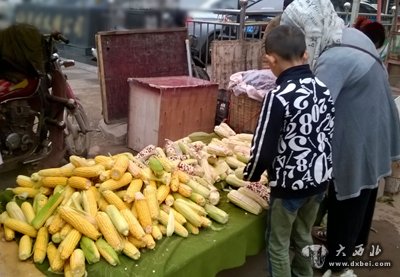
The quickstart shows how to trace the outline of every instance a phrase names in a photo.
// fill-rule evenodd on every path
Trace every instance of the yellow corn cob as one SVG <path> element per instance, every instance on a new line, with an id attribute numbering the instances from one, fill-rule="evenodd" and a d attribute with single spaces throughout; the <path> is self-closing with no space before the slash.
<path id="1" fill-rule="evenodd" d="M 127 236 L 129 232 L 129 226 L 127 222 L 118 209 L 113 205 L 108 205 L 106 208 L 106 212 L 107 214 L 110 218 L 113 224 L 116 228 L 119 233 L 125 236 Z"/>
<path id="2" fill-rule="evenodd" d="M 55 216 L 54 214 L 50 216 L 46 221 L 44 225 L 44 226 L 48 228 L 48 227 L 51 223 Z"/>
<path id="3" fill-rule="evenodd" d="M 165 204 L 162 204 L 160 207 L 162 210 L 168 214 L 171 210 L 173 211 L 175 220 L 177 220 L 180 224 L 184 225 L 187 221 L 185 217 L 181 214 L 178 212 L 173 208 Z"/>
<path id="4" fill-rule="evenodd" d="M 59 244 L 62 240 L 60 232 L 58 232 L 54 234 L 51 236 L 51 241 L 56 244 Z"/>
<path id="5" fill-rule="evenodd" d="M 206 216 L 207 214 L 205 208 L 197 204 L 188 198 L 186 198 L 180 195 L 181 194 L 174 193 L 173 196 L 175 197 L 175 201 L 178 199 L 185 202 L 187 205 L 199 215 L 202 216 Z"/>
<path id="6" fill-rule="evenodd" d="M 34 188 L 38 185 L 29 177 L 24 175 L 18 175 L 16 179 L 16 183 L 21 187 L 27 187 Z"/>
<path id="7" fill-rule="evenodd" d="M 114 266 L 120 264 L 119 257 L 118 259 L 118 255 L 116 252 L 104 239 L 100 238 L 95 243 L 102 257 L 109 263 Z"/>
<path id="8" fill-rule="evenodd" d="M 121 210 L 122 217 L 124 217 L 128 224 L 131 235 L 139 239 L 141 239 L 145 234 L 145 233 L 142 226 L 140 224 L 136 217 L 135 217 L 129 209 L 125 209 Z"/>
<path id="9" fill-rule="evenodd" d="M 207 228 L 211 227 L 212 223 L 212 221 L 208 218 L 204 216 L 202 216 L 201 215 L 202 223 L 201 227 L 205 227 Z"/>
<path id="10" fill-rule="evenodd" d="M 154 220 L 156 220 L 158 219 L 159 211 L 159 204 L 157 198 L 157 190 L 155 187 L 151 186 L 146 186 L 143 191 L 143 195 L 145 196 L 149 209 L 151 218 Z"/>
<path id="11" fill-rule="evenodd" d="M 35 188 L 27 187 L 16 187 L 11 189 L 15 195 L 20 196 L 31 198 L 34 198 L 36 194 L 40 193 L 39 192 L 39 190 Z"/>
<path id="12" fill-rule="evenodd" d="M 127 190 L 117 190 L 119 191 L 115 191 L 115 193 L 120 199 L 124 199 L 124 198 L 126 194 Z M 125 199 L 124 201 L 126 202 Z"/>
<path id="13" fill-rule="evenodd" d="M 129 187 L 128 185 L 127 191 L 124 197 L 124 201 L 128 203 L 131 203 L 134 199 L 135 193 L 141 191 L 141 189 L 143 185 L 143 180 L 141 179 L 136 178 L 131 181 Z"/>
<path id="14" fill-rule="evenodd" d="M 204 206 L 206 203 L 206 198 L 199 194 L 195 192 L 192 192 L 192 193 L 189 198 L 194 202 L 199 205 L 202 206 Z"/>
<path id="15" fill-rule="evenodd" d="M 6 241 L 11 241 L 15 239 L 15 231 L 5 226 L 3 226 L 4 233 L 4 237 Z"/>
<path id="16" fill-rule="evenodd" d="M 57 212 L 54 215 L 53 219 L 49 225 L 48 228 L 48 230 L 50 234 L 54 234 L 58 232 L 62 229 L 66 222 L 62 219 L 61 215 Z"/>
<path id="17" fill-rule="evenodd" d="M 108 170 L 102 171 L 99 176 L 99 180 L 102 182 L 103 182 L 110 179 L 111 178 L 110 173 L 111 175 L 111 171 L 109 168 Z"/>
<path id="18" fill-rule="evenodd" d="M 80 247 L 83 251 L 86 259 L 89 264 L 92 264 L 98 262 L 100 259 L 100 254 L 94 241 L 89 238 L 83 235 L 80 241 Z"/>
<path id="19" fill-rule="evenodd" d="M 192 188 L 193 192 L 195 192 L 201 195 L 207 199 L 209 198 L 210 193 L 210 189 L 207 188 L 203 186 L 194 180 L 192 179 L 190 179 L 186 184 Z"/>
<path id="20" fill-rule="evenodd" d="M 48 227 L 41 227 L 38 231 L 36 240 L 34 245 L 33 252 L 33 259 L 35 263 L 39 263 L 39 264 L 43 263 L 44 260 L 46 256 L 46 250 L 49 239 L 49 234 L 47 228 Z"/>
<path id="21" fill-rule="evenodd" d="M 130 174 L 135 178 L 140 178 L 141 174 L 141 168 L 136 164 L 132 161 L 130 159 L 128 166 L 128 168 L 127 169 Z"/>
<path id="22" fill-rule="evenodd" d="M 9 216 L 10 217 L 27 223 L 28 222 L 22 210 L 15 201 L 11 201 L 6 204 L 6 210 Z"/>
<path id="23" fill-rule="evenodd" d="M 64 263 L 64 270 L 63 268 L 64 277 L 75 277 L 72 275 L 71 268 L 69 261 L 68 261 Z"/>
<path id="24" fill-rule="evenodd" d="M 204 207 L 206 211 L 208 216 L 212 219 L 216 221 L 221 224 L 224 224 L 228 222 L 229 218 L 229 217 L 228 213 L 227 213 L 221 209 L 213 205 L 211 205 L 207 203 Z"/>
<path id="25" fill-rule="evenodd" d="M 37 214 L 42 207 L 46 204 L 48 200 L 47 196 L 41 193 L 38 193 L 34 198 L 33 202 L 33 206 L 35 214 Z"/>
<path id="26" fill-rule="evenodd" d="M 89 188 L 90 192 L 91 190 L 94 196 L 96 201 L 98 201 L 101 196 L 101 194 L 97 188 L 97 187 L 92 186 L 92 187 Z"/>
<path id="27" fill-rule="evenodd" d="M 71 196 L 69 200 L 66 204 L 66 206 L 68 206 L 78 211 L 83 212 L 83 209 L 81 205 L 82 201 L 81 193 L 79 191 L 75 191 Z"/>
<path id="28" fill-rule="evenodd" d="M 42 177 L 37 173 L 39 172 L 36 172 L 32 173 L 30 177 L 31 181 L 36 182 L 34 183 L 39 183 Z"/>
<path id="29" fill-rule="evenodd" d="M 128 236 L 127 238 L 129 242 L 131 242 L 135 247 L 140 248 L 144 248 L 146 247 L 146 243 L 142 238 L 140 239 L 136 238 L 132 236 Z"/>
<path id="30" fill-rule="evenodd" d="M 19 242 L 18 255 L 20 260 L 22 261 L 26 260 L 31 256 L 32 252 L 32 239 L 27 235 L 23 235 L 20 240 Z"/>
<path id="31" fill-rule="evenodd" d="M 97 202 L 99 209 L 100 210 L 104 212 L 105 212 L 106 207 L 110 204 L 105 200 L 103 196 L 101 196 L 97 201 Z"/>
<path id="32" fill-rule="evenodd" d="M 101 164 L 102 165 L 108 170 L 112 168 L 114 164 L 115 161 L 114 160 L 112 157 L 103 155 L 97 155 L 99 156 L 95 156 L 94 159 L 97 164 Z"/>
<path id="33" fill-rule="evenodd" d="M 263 209 L 258 203 L 249 197 L 243 194 L 236 190 L 231 190 L 227 195 L 228 198 L 230 202 L 231 202 L 237 206 L 253 214 L 257 215 L 261 213 Z"/>
<path id="34" fill-rule="evenodd" d="M 163 236 L 161 231 L 158 226 L 158 224 L 153 224 L 152 229 L 152 234 L 151 232 L 152 237 L 156 240 L 161 240 Z"/>
<path id="35" fill-rule="evenodd" d="M 199 234 L 199 228 L 193 225 L 190 222 L 186 222 L 184 226 L 188 231 L 190 233 L 195 235 Z"/>
<path id="36" fill-rule="evenodd" d="M 138 219 L 146 234 L 150 234 L 152 230 L 152 220 L 149 207 L 145 197 L 144 196 L 141 192 L 136 192 L 135 197 L 134 205 L 137 215 Z"/>
<path id="37" fill-rule="evenodd" d="M 186 218 L 186 220 L 192 224 L 197 227 L 200 227 L 202 222 L 202 221 L 199 215 L 193 210 L 191 208 L 184 200 L 180 199 L 176 199 L 174 203 L 173 207 Z"/>
<path id="38" fill-rule="evenodd" d="M 181 170 L 177 170 L 175 171 L 178 176 L 180 182 L 185 184 L 190 180 L 190 176 L 186 173 Z"/>
<path id="39" fill-rule="evenodd" d="M 60 233 L 60 237 L 62 240 L 65 239 L 68 234 L 73 228 L 70 224 L 65 224 L 59 232 Z"/>
<path id="40" fill-rule="evenodd" d="M 41 193 L 47 196 L 50 196 L 53 192 L 53 188 L 42 186 L 40 186 L 39 189 L 39 193 Z"/>
<path id="41" fill-rule="evenodd" d="M 101 173 L 105 171 L 105 167 L 103 165 L 97 164 L 98 165 L 88 166 L 78 167 L 73 170 L 73 175 L 87 178 L 91 178 L 98 177 Z"/>
<path id="42" fill-rule="evenodd" d="M 46 187 L 54 188 L 55 187 L 58 185 L 66 186 L 68 178 L 66 177 L 43 177 L 41 180 L 41 184 Z"/>
<path id="43" fill-rule="evenodd" d="M 82 191 L 81 193 L 82 205 L 85 212 L 86 212 L 92 216 L 94 217 L 96 214 L 98 209 L 97 205 L 96 196 L 93 190 L 89 189 L 85 191 Z"/>
<path id="44" fill-rule="evenodd" d="M 96 220 L 100 230 L 103 235 L 104 238 L 108 243 L 114 250 L 120 252 L 123 248 L 123 242 L 120 237 L 117 230 L 113 224 L 110 218 L 107 214 L 107 213 L 99 211 L 96 216 Z"/>
<path id="45" fill-rule="evenodd" d="M 60 205 L 62 205 L 62 206 L 66 204 L 76 190 L 68 185 L 64 188 L 64 198 L 61 203 Z"/>
<path id="46" fill-rule="evenodd" d="M 157 188 L 157 192 L 156 195 L 158 203 L 161 204 L 165 200 L 168 195 L 170 191 L 170 186 L 168 185 L 163 185 L 165 184 L 161 185 Z"/>
<path id="47" fill-rule="evenodd" d="M 64 266 L 64 260 L 61 259 L 61 257 L 60 253 L 57 249 L 55 245 L 51 242 L 50 242 L 47 247 L 47 256 L 49 261 L 50 267 L 53 272 L 60 272 L 63 270 Z"/>
<path id="48" fill-rule="evenodd" d="M 117 190 L 123 187 L 129 185 L 132 180 L 132 176 L 129 172 L 125 172 L 119 180 L 110 179 L 100 184 L 99 190 L 101 191 L 108 190 Z"/>
<path id="49" fill-rule="evenodd" d="M 58 252 L 57 248 L 54 243 L 50 242 L 49 243 L 47 246 L 47 255 L 49 262 L 51 271 L 56 272 L 60 272 L 63 270 L 64 266 L 64 261 L 61 259 L 59 251 Z"/>
<path id="50" fill-rule="evenodd" d="M 31 223 L 34 217 L 35 217 L 35 213 L 33 208 L 30 202 L 29 202 L 26 201 L 21 204 L 21 209 L 28 223 Z"/>
<path id="51" fill-rule="evenodd" d="M 164 203 L 168 206 L 172 206 L 175 200 L 173 196 L 174 195 L 168 194 L 165 200 L 164 199 Z"/>
<path id="52" fill-rule="evenodd" d="M 38 173 L 41 177 L 50 177 L 55 176 L 64 177 L 68 177 L 72 176 L 73 168 L 71 167 L 63 167 L 59 168 L 50 168 L 39 170 Z"/>
<path id="53" fill-rule="evenodd" d="M 148 183 L 148 185 L 153 187 L 156 188 L 157 188 L 157 182 L 154 180 L 149 180 Z"/>
<path id="54" fill-rule="evenodd" d="M 189 236 L 188 235 L 188 232 L 186 228 L 181 224 L 174 219 L 174 233 L 175 233 L 180 236 L 185 237 Z M 159 219 L 161 223 L 165 226 L 167 226 L 168 225 L 169 215 L 165 212 L 162 210 L 160 210 L 160 214 Z"/>
<path id="55" fill-rule="evenodd" d="M 59 208 L 59 212 L 61 215 L 63 219 L 84 235 L 94 240 L 98 239 L 101 235 L 93 224 L 88 221 L 85 217 L 78 212 L 73 210 L 72 208 L 65 206 L 63 206 Z"/>
<path id="56" fill-rule="evenodd" d="M 160 230 L 162 234 L 162 235 L 166 235 L 167 232 L 165 231 L 167 231 L 166 226 L 165 226 L 160 223 L 159 222 L 158 227 Z"/>
<path id="57" fill-rule="evenodd" d="M 129 207 L 122 201 L 122 199 L 117 196 L 113 191 L 110 190 L 101 191 L 104 198 L 108 203 L 113 205 L 117 207 L 120 211 L 121 210 Z"/>
<path id="58" fill-rule="evenodd" d="M 11 218 L 10 217 L 5 219 L 3 225 L 15 231 L 29 236 L 34 238 L 35 236 L 36 238 L 37 233 L 36 229 L 29 224 L 25 222 L 21 221 L 17 219 Z"/>
<path id="59" fill-rule="evenodd" d="M 60 256 L 62 260 L 65 260 L 69 258 L 81 239 L 81 233 L 75 229 L 72 229 L 65 238 L 60 244 L 58 248 L 59 253 L 60 251 Z"/>
<path id="60" fill-rule="evenodd" d="M 64 196 L 63 191 L 59 191 L 51 196 L 45 205 L 36 213 L 35 217 L 32 221 L 31 223 L 32 225 L 35 229 L 39 229 L 53 213 L 55 211 L 62 201 Z"/>
<path id="61" fill-rule="evenodd" d="M 127 256 L 134 260 L 138 260 L 140 257 L 140 252 L 136 246 L 128 240 L 127 239 L 124 243 L 123 253 Z"/>
<path id="62" fill-rule="evenodd" d="M 74 176 L 73 176 L 68 179 L 68 185 L 73 188 L 82 190 L 86 190 L 90 188 L 92 186 L 92 182 L 88 179 L 84 177 Z"/>
<path id="63" fill-rule="evenodd" d="M 181 183 L 180 182 L 178 189 L 178 193 L 185 197 L 190 197 L 192 193 L 192 189 L 188 185 Z"/>
<path id="64" fill-rule="evenodd" d="M 151 234 L 147 234 L 141 239 L 146 243 L 146 247 L 149 249 L 154 249 L 156 245 L 156 244 L 152 235 Z"/>
<path id="65" fill-rule="evenodd" d="M 71 155 L 69 158 L 70 163 L 74 165 L 76 169 L 76 167 L 83 167 L 93 165 L 90 161 L 82 157 L 77 156 L 75 155 Z"/>
<path id="66" fill-rule="evenodd" d="M 70 257 L 69 262 L 72 275 L 72 276 L 77 277 L 81 277 L 85 276 L 86 272 L 85 265 L 85 256 L 83 251 L 81 251 L 83 250 L 78 248 L 74 250 Z"/>
<path id="67" fill-rule="evenodd" d="M 129 160 L 127 156 L 123 155 L 119 155 L 116 159 L 114 164 L 111 170 L 111 178 L 115 180 L 119 180 L 127 170 L 129 164 Z"/>
<path id="68" fill-rule="evenodd" d="M 179 170 L 178 172 L 177 170 L 173 172 L 171 178 L 170 187 L 173 192 L 177 192 L 179 187 Z"/>

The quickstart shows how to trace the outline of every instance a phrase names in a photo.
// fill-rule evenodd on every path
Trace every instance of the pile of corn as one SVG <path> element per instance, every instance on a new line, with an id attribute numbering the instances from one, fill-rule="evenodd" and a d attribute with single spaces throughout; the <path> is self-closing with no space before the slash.
<path id="1" fill-rule="evenodd" d="M 149 145 L 135 156 L 130 153 L 123 153 L 111 156 L 98 155 L 91 160 L 71 155 L 69 163 L 59 168 L 43 169 L 29 176 L 18 176 L 16 181 L 18 186 L 12 189 L 17 196 L 27 198 L 20 206 L 14 201 L 7 203 L 6 211 L 0 215 L 0 222 L 4 228 L 4 236 L 7 241 L 14 240 L 17 232 L 23 235 L 19 241 L 19 259 L 26 260 L 33 256 L 34 263 L 43 263 L 47 256 L 52 272 L 63 272 L 67 276 L 83 276 L 85 272 L 85 261 L 90 264 L 98 262 L 102 256 L 111 265 L 119 265 L 118 255 L 123 254 L 135 260 L 140 259 L 140 248 L 154 249 L 157 241 L 166 236 L 178 235 L 185 238 L 190 234 L 198 234 L 201 229 L 210 227 L 213 221 L 224 224 L 229 220 L 228 214 L 216 206 L 219 201 L 219 192 L 213 184 L 222 180 L 237 188 L 247 185 L 240 177 L 250 152 L 251 135 L 234 133 L 226 124 L 214 127 L 217 135 L 197 132 L 177 141 L 166 140 L 164 148 Z M 231 202 L 246 209 L 248 200 L 240 197 L 230 197 Z"/>

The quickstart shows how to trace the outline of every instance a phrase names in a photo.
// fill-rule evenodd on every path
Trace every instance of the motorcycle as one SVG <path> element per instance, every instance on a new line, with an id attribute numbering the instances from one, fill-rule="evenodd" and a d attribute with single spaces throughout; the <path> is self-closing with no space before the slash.
<path id="1" fill-rule="evenodd" d="M 12 86 L 10 90 L 6 93 L 0 91 L 0 173 L 19 168 L 26 165 L 31 166 L 35 169 L 59 166 L 61 161 L 71 155 L 87 156 L 90 147 L 89 124 L 86 114 L 78 98 L 74 95 L 73 91 L 67 81 L 67 76 L 63 73 L 62 68 L 73 66 L 76 63 L 72 60 L 63 60 L 57 55 L 56 43 L 70 43 L 60 32 L 54 32 L 50 34 L 41 34 L 41 41 L 44 72 L 41 72 L 35 76 L 26 77 L 22 82 Z"/>

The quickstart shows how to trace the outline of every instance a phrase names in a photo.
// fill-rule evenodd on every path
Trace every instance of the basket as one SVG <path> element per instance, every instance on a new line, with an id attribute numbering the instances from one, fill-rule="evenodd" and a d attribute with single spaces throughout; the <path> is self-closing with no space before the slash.
<path id="1" fill-rule="evenodd" d="M 231 93 L 230 102 L 228 123 L 235 132 L 240 133 L 254 133 L 258 120 L 262 105 L 262 102 L 250 98 L 245 94 L 241 94 L 238 96 L 234 95 L 234 93 Z"/>

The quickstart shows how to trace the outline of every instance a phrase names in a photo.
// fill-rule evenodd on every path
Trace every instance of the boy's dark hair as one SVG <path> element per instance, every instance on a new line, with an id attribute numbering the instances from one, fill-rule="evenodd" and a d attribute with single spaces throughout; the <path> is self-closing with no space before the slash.
<path id="1" fill-rule="evenodd" d="M 267 34 L 266 39 L 265 46 L 265 50 L 267 54 L 275 54 L 288 61 L 295 60 L 303 57 L 306 50 L 305 36 L 301 30 L 298 27 L 285 25 L 280 25 L 273 29 Z"/>

